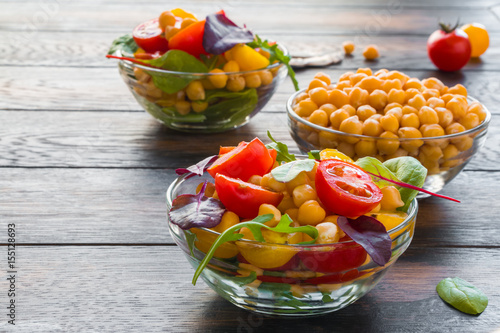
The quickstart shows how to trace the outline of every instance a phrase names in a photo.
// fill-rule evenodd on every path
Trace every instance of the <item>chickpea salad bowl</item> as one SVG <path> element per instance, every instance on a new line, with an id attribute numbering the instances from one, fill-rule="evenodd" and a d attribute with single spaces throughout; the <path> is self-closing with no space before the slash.
<path id="1" fill-rule="evenodd" d="M 223 10 L 209 15 L 201 21 L 193 14 L 178 8 L 164 12 L 159 17 L 137 26 L 131 34 L 120 37 L 114 41 L 106 57 L 118 59 L 119 72 L 135 98 L 142 107 L 155 118 L 170 128 L 181 131 L 198 133 L 227 131 L 244 125 L 265 106 L 288 73 L 298 88 L 293 71 L 288 64 L 290 57 L 287 51 L 282 45 L 262 39 L 245 28 L 241 28 L 228 19 Z"/>
<path id="2" fill-rule="evenodd" d="M 290 97 L 287 104 L 290 134 L 303 152 L 315 149 L 335 148 L 355 160 L 369 155 L 383 162 L 400 156 L 412 156 L 419 160 L 428 170 L 428 176 L 423 188 L 437 193 L 458 174 L 484 144 L 491 115 L 485 106 L 467 94 L 467 90 L 461 83 L 449 88 L 436 78 L 416 79 L 397 71 L 380 70 L 373 74 L 370 68 L 361 68 L 354 72 L 348 72 L 340 76 L 336 83 L 332 82 L 330 77 L 323 73 L 318 73 L 306 89 L 297 92 Z M 418 196 L 425 197 L 425 193 Z"/>
<path id="3" fill-rule="evenodd" d="M 354 302 L 371 290 L 408 247 L 413 237 L 418 207 L 415 197 L 426 177 L 426 169 L 414 158 L 406 156 L 383 163 L 374 158 L 366 157 L 354 162 L 347 156 L 334 149 L 312 152 L 306 157 L 297 159 L 283 143 L 277 142 L 269 135 L 272 142 L 266 145 L 257 138 L 249 142 L 241 142 L 237 147 L 221 147 L 218 155 L 209 157 L 190 167 L 176 170 L 179 178 L 171 184 L 167 192 L 168 223 L 171 235 L 195 270 L 193 285 L 200 277 L 218 294 L 238 307 L 264 314 L 282 316 L 313 316 L 339 310 Z"/>

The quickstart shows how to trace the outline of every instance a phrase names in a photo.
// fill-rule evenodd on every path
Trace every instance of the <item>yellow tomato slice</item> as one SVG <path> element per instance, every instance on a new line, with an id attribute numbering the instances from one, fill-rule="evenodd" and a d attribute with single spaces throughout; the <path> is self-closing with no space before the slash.
<path id="1" fill-rule="evenodd" d="M 334 159 L 341 160 L 346 162 L 353 163 L 354 161 L 348 156 L 344 154 L 336 149 L 323 149 L 320 153 L 320 158 L 321 160 Z"/>
<path id="2" fill-rule="evenodd" d="M 212 245 L 216 239 L 218 235 L 217 234 L 213 234 L 204 230 L 196 228 L 191 228 L 190 231 L 194 233 L 196 236 L 195 246 L 204 253 L 207 253 Z M 218 247 L 214 254 L 214 257 L 223 258 L 231 258 L 237 255 L 239 251 L 237 247 L 233 243 L 224 243 Z"/>
<path id="3" fill-rule="evenodd" d="M 173 15 L 184 19 L 185 18 L 191 18 L 197 20 L 196 16 L 195 15 L 180 8 L 176 8 L 176 9 L 171 10 L 171 12 Z"/>
<path id="4" fill-rule="evenodd" d="M 259 268 L 268 269 L 276 268 L 284 265 L 290 261 L 299 250 L 295 247 L 284 245 L 249 242 L 236 241 L 235 243 L 241 254 L 249 263 Z"/>

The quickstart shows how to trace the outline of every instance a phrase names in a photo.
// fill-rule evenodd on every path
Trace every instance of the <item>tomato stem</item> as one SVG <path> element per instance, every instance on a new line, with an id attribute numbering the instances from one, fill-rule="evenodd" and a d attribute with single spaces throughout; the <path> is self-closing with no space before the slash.
<path id="1" fill-rule="evenodd" d="M 456 23 L 452 28 L 450 23 L 446 24 L 442 22 L 439 22 L 440 29 L 447 33 L 451 33 L 452 32 L 457 28 L 458 28 L 459 24 L 459 20 L 458 19 Z"/>

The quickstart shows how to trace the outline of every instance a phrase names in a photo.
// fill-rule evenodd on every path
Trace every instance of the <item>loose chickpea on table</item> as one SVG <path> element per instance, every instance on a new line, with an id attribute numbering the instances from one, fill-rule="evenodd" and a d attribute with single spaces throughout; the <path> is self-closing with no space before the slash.
<path id="1" fill-rule="evenodd" d="M 318 72 L 305 90 L 297 95 L 292 104 L 293 112 L 307 122 L 297 122 L 295 130 L 302 141 L 318 149 L 335 148 L 354 159 L 366 156 L 373 156 L 383 161 L 396 157 L 409 155 L 417 158 L 429 170 L 429 174 L 436 174 L 461 164 L 473 154 L 474 138 L 478 133 L 467 133 L 448 138 L 436 138 L 448 135 L 457 134 L 476 128 L 485 122 L 489 114 L 482 104 L 468 97 L 467 89 L 461 83 L 449 88 L 437 78 L 416 79 L 396 70 L 381 69 L 374 73 L 370 68 L 360 68 L 355 72 L 346 72 L 335 82 L 326 74 Z M 314 128 L 306 123 L 318 126 Z"/>

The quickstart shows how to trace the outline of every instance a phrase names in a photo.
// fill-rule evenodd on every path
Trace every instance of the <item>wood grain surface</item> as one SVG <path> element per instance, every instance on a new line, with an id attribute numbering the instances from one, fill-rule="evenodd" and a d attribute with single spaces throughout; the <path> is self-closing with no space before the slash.
<path id="1" fill-rule="evenodd" d="M 500 229 L 497 216 L 500 205 L 500 112 L 497 106 L 500 102 L 500 3 L 496 0 L 456 1 L 313 0 L 225 1 L 196 0 L 176 1 L 89 0 L 82 2 L 63 0 L 0 0 L 0 251 L 6 251 L 8 224 L 16 224 L 17 312 L 16 327 L 8 324 L 5 310 L 0 310 L 0 332 L 367 332 L 478 332 L 492 333 L 500 331 Z M 486 143 L 461 174 L 441 192 L 463 201 L 459 204 L 436 198 L 421 199 L 414 238 L 410 247 L 374 290 L 348 308 L 323 317 L 295 320 L 264 317 L 241 310 L 216 295 L 201 281 L 195 288 L 190 283 L 193 271 L 171 238 L 166 219 L 165 190 L 176 177 L 174 168 L 185 167 L 215 153 L 221 145 L 230 145 L 259 136 L 267 143 L 266 130 L 270 130 L 276 139 L 288 144 L 292 152 L 300 152 L 289 135 L 285 105 L 294 88 L 287 78 L 265 108 L 248 125 L 227 133 L 190 135 L 165 128 L 141 109 L 119 76 L 116 62 L 103 57 L 113 39 L 168 8 L 182 7 L 202 15 L 223 8 L 236 23 L 243 23 L 262 36 L 279 41 L 293 51 L 323 46 L 336 51 L 344 40 L 355 40 L 357 48 L 354 56 L 328 67 L 296 70 L 302 88 L 320 70 L 337 79 L 342 73 L 362 67 L 398 69 L 415 78 L 437 77 L 449 86 L 460 83 L 489 108 L 492 118 Z M 449 73 L 437 71 L 426 55 L 427 36 L 437 28 L 438 19 L 454 23 L 458 17 L 463 22 L 481 22 L 490 32 L 490 48 L 481 59 L 471 60 L 461 72 Z M 444 303 L 434 290 L 440 279 L 456 276 L 468 280 L 489 295 L 489 306 L 479 317 L 462 314 Z M 0 309 L 7 309 L 8 274 L 4 255 L 0 285 Z M 372 43 L 379 45 L 382 57 L 372 63 L 362 59 L 362 47 Z"/>

